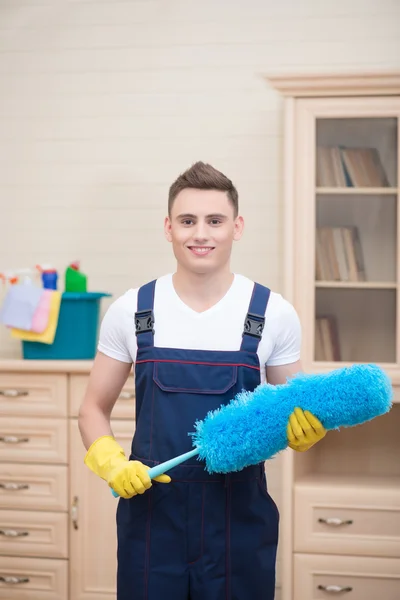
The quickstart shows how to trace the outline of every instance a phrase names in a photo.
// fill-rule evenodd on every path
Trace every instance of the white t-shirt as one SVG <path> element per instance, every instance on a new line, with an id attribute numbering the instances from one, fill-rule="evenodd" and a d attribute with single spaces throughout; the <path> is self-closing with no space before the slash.
<path id="1" fill-rule="evenodd" d="M 253 291 L 254 282 L 241 275 L 235 274 L 233 282 L 229 290 L 219 302 L 206 311 L 199 313 L 190 308 L 180 298 L 173 287 L 172 274 L 168 274 L 157 279 L 155 290 L 154 307 L 155 326 L 154 345 L 160 347 L 216 351 L 231 351 L 240 349 L 244 323 Z M 279 294 L 271 292 L 265 316 L 265 327 L 258 348 L 259 365 L 274 366 L 292 363 L 300 359 L 301 328 L 298 316 L 293 306 Z M 135 363 L 137 348 L 134 320 L 137 304 L 138 289 L 130 289 L 111 304 L 106 313 L 101 324 L 98 347 L 98 351 L 121 362 Z M 261 381 L 265 382 L 265 369 L 261 368 Z"/>

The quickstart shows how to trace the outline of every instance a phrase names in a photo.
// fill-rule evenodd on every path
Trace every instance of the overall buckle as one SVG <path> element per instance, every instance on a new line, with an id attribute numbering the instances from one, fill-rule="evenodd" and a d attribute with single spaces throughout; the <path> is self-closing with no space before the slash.
<path id="1" fill-rule="evenodd" d="M 135 325 L 136 335 L 144 333 L 150 332 L 154 334 L 154 317 L 153 310 L 143 310 L 135 312 Z"/>
<path id="2" fill-rule="evenodd" d="M 247 313 L 246 318 L 244 324 L 244 331 L 243 333 L 251 336 L 257 338 L 261 339 L 265 323 L 265 316 L 254 313 Z"/>

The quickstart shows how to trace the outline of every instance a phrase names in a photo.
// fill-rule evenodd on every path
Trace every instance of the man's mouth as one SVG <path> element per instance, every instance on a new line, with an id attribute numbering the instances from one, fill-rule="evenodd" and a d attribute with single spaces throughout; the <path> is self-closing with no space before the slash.
<path id="1" fill-rule="evenodd" d="M 211 253 L 214 248 L 215 247 L 205 246 L 190 246 L 188 247 L 191 252 L 197 256 L 205 256 Z"/>

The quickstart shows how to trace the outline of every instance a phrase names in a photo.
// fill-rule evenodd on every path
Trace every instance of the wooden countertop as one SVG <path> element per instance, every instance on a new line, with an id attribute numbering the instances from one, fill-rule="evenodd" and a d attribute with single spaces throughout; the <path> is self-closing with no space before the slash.
<path id="1" fill-rule="evenodd" d="M 93 360 L 46 360 L 4 359 L 0 361 L 0 372 L 39 372 L 82 373 L 89 373 L 93 364 Z"/>

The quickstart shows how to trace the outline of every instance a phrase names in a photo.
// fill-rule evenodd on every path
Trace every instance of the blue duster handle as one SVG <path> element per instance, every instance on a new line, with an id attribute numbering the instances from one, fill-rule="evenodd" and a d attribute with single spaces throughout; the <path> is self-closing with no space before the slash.
<path id="1" fill-rule="evenodd" d="M 198 447 L 190 451 L 180 455 L 151 468 L 148 472 L 150 479 L 153 479 L 160 475 L 164 474 L 167 471 L 193 457 L 199 454 L 200 450 Z"/>
<path id="2" fill-rule="evenodd" d="M 151 480 L 163 474 L 174 467 L 179 465 L 189 459 L 199 454 L 200 450 L 199 447 L 192 450 L 183 454 L 177 456 L 156 466 L 149 469 L 148 474 Z M 118 494 L 112 489 L 113 496 L 118 497 Z"/>

